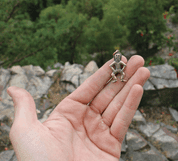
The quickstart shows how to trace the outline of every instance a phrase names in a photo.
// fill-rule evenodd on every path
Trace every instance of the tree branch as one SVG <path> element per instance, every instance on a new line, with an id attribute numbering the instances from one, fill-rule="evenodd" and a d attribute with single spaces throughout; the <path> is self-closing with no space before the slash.
<path id="1" fill-rule="evenodd" d="M 20 2 L 18 2 L 13 8 L 10 14 L 5 21 L 5 22 L 9 22 L 7 21 L 11 18 L 15 11 L 16 10 L 14 9 L 20 5 Z"/>
<path id="2" fill-rule="evenodd" d="M 24 56 L 21 58 L 17 60 L 15 59 L 12 63 L 8 65 L 8 68 L 14 64 L 21 61 L 22 60 L 26 58 L 36 54 L 37 52 L 41 51 L 49 46 L 50 45 L 45 46 L 44 48 L 38 49 L 38 50 L 34 52 Z M 16 58 L 17 58 L 17 57 L 16 56 Z"/>

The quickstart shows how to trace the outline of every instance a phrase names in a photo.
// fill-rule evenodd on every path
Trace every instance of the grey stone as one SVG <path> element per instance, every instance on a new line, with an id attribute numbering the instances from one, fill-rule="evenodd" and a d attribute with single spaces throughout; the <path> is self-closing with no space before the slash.
<path id="1" fill-rule="evenodd" d="M 1 98 L 2 100 L 0 102 L 0 117 L 2 118 L 6 116 L 12 120 L 14 120 L 14 110 L 12 98 L 7 94 L 7 88 L 11 86 L 16 86 L 22 88 L 26 90 L 31 94 L 34 99 L 38 99 L 42 97 L 45 94 L 47 94 L 48 90 L 52 84 L 53 82 L 52 78 L 49 77 L 44 75 L 44 70 L 40 67 L 38 66 L 34 67 L 31 65 L 27 65 L 29 66 L 22 66 L 24 67 L 16 66 L 15 66 L 10 69 L 5 69 L 1 68 L 0 71 L 0 83 L 2 88 L 1 89 Z"/>
<path id="2" fill-rule="evenodd" d="M 132 121 L 135 121 L 138 125 L 142 125 L 140 124 L 145 125 L 146 125 L 146 121 L 142 114 L 141 114 L 139 110 L 138 109 L 135 113 L 134 117 L 133 117 Z"/>
<path id="3" fill-rule="evenodd" d="M 10 161 L 18 161 L 16 155 L 14 155 Z"/>
<path id="4" fill-rule="evenodd" d="M 163 128 L 164 127 L 167 125 L 161 122 L 160 124 Z"/>
<path id="5" fill-rule="evenodd" d="M 150 150 L 154 151 L 154 152 L 158 157 L 161 161 L 168 161 L 168 160 L 165 155 L 164 155 L 159 151 L 148 141 L 147 140 L 147 144 L 152 148 Z M 149 151 L 148 152 L 149 154 Z M 148 157 L 149 157 L 149 156 L 148 155 Z"/>
<path id="6" fill-rule="evenodd" d="M 66 90 L 71 93 L 74 91 L 75 91 L 76 88 L 72 85 L 70 84 L 66 84 Z"/>
<path id="7" fill-rule="evenodd" d="M 17 87 L 25 89 L 27 87 L 28 79 L 26 75 L 16 74 L 17 75 L 13 75 L 11 78 L 10 83 L 9 81 L 9 86 L 17 86 Z M 4 98 L 4 95 L 1 97 Z M 7 94 L 5 97 L 7 98 Z M 9 97 L 10 99 L 10 96 Z"/>
<path id="8" fill-rule="evenodd" d="M 79 78 L 80 82 L 80 85 L 89 77 L 93 74 L 90 73 L 82 73 L 84 74 L 80 74 Z"/>
<path id="9" fill-rule="evenodd" d="M 28 65 L 21 67 L 25 70 L 25 74 L 27 77 L 29 82 L 34 75 L 35 75 L 35 71 L 33 69 L 33 65 Z"/>
<path id="10" fill-rule="evenodd" d="M 61 80 L 64 81 L 71 81 L 71 80 L 74 75 L 78 75 L 82 73 L 83 71 L 81 67 L 82 66 L 76 65 L 78 64 L 68 65 L 69 64 L 65 65 L 62 75 L 62 76 Z"/>
<path id="11" fill-rule="evenodd" d="M 146 140 L 137 133 L 132 130 L 128 130 L 126 137 L 127 143 L 128 143 L 128 147 L 131 148 L 135 151 L 139 150 L 145 147 L 147 144 Z"/>
<path id="12" fill-rule="evenodd" d="M 6 70 L 2 68 L 0 70 L 0 85 L 3 86 L 3 90 L 4 90 L 7 84 L 10 79 L 11 75 L 10 76 L 10 71 L 8 70 Z"/>
<path id="13" fill-rule="evenodd" d="M 76 85 L 75 86 L 76 89 L 79 85 L 79 75 L 74 75 L 71 80 L 72 84 Z"/>
<path id="14" fill-rule="evenodd" d="M 42 123 L 45 121 L 46 121 L 50 114 L 52 110 L 53 109 L 48 109 L 44 114 L 42 118 L 38 120 Z"/>
<path id="15" fill-rule="evenodd" d="M 157 89 L 169 88 L 178 87 L 178 82 L 177 75 L 174 69 L 175 68 L 167 64 L 162 64 L 164 65 L 150 66 L 146 68 L 149 69 L 150 73 L 150 77 L 149 80 L 156 88 Z M 152 88 L 150 85 L 146 84 L 145 86 L 147 89 Z"/>
<path id="16" fill-rule="evenodd" d="M 167 159 L 163 159 L 162 156 L 161 156 L 158 154 L 153 150 L 150 150 L 146 152 L 133 152 L 133 154 L 129 154 L 133 156 L 132 159 L 132 161 L 144 161 L 142 160 L 149 161 L 169 161 Z"/>
<path id="17" fill-rule="evenodd" d="M 58 71 L 54 69 L 55 70 L 51 70 L 47 72 L 46 71 L 46 76 L 51 77 L 55 76 L 53 75 Z"/>
<path id="18" fill-rule="evenodd" d="M 169 107 L 169 110 L 173 118 L 177 123 L 178 121 L 178 114 L 177 110 L 174 109 Z"/>
<path id="19" fill-rule="evenodd" d="M 148 66 L 147 68 L 150 72 L 150 76 L 148 80 L 146 82 L 143 87 L 144 91 L 144 93 L 141 101 L 141 105 L 143 106 L 147 105 L 152 106 L 160 106 L 164 104 L 166 106 L 167 106 L 174 103 L 175 102 L 178 91 L 178 83 L 177 74 L 174 68 L 166 63 L 167 64 L 152 66 Z"/>
<path id="20" fill-rule="evenodd" d="M 58 67 L 63 69 L 64 67 L 61 63 L 57 62 L 58 63 L 54 64 L 53 68 L 54 66 L 54 68 L 58 68 Z"/>
<path id="21" fill-rule="evenodd" d="M 162 128 L 154 134 L 151 139 L 153 140 L 151 141 L 157 141 L 159 144 L 161 148 L 164 152 L 166 154 L 167 158 L 174 160 L 178 159 L 178 140 L 177 136 L 172 134 L 170 135 L 168 131 L 167 132 Z"/>
<path id="22" fill-rule="evenodd" d="M 126 137 L 125 137 L 122 143 L 121 150 L 121 152 L 126 152 L 127 148 L 126 141 Z"/>
<path id="23" fill-rule="evenodd" d="M 90 61 L 87 65 L 84 70 L 84 72 L 93 74 L 94 73 L 98 70 L 98 67 L 95 61 Z"/>
<path id="24" fill-rule="evenodd" d="M 15 153 L 14 152 L 14 150 L 6 150 L 8 151 L 4 151 L 0 153 L 0 161 L 11 161 L 11 157 L 12 159 Z"/>
<path id="25" fill-rule="evenodd" d="M 159 130 L 160 126 L 159 124 L 154 124 L 150 122 L 149 123 L 145 125 L 141 125 L 139 126 L 139 130 L 148 137 L 151 137 L 155 132 Z"/>
<path id="26" fill-rule="evenodd" d="M 11 73 L 14 74 L 24 74 L 25 72 L 23 68 L 21 66 L 17 65 L 18 66 L 12 66 L 14 67 L 10 68 Z"/>
<path id="27" fill-rule="evenodd" d="M 42 77 L 44 78 L 35 77 L 34 76 L 28 84 L 28 87 L 26 87 L 26 90 L 31 94 L 34 99 L 37 99 L 41 97 L 45 94 L 47 94 L 48 90 L 52 84 L 54 82 L 47 76 Z"/>
<path id="28" fill-rule="evenodd" d="M 154 86 L 152 85 L 154 84 L 150 84 L 152 83 L 148 80 L 149 81 L 146 81 L 143 87 L 144 90 L 155 90 Z"/>
<path id="29" fill-rule="evenodd" d="M 150 66 L 146 68 L 150 70 L 150 76 L 153 77 L 158 78 L 173 79 L 177 79 L 177 77 L 176 73 L 174 69 L 175 68 L 167 64 L 162 64 L 164 65 Z"/>
<path id="30" fill-rule="evenodd" d="M 2 126 L 0 126 L 0 130 L 4 132 L 5 133 L 9 134 L 10 130 L 10 127 L 5 124 Z"/>
<path id="31" fill-rule="evenodd" d="M 14 119 L 14 109 L 13 105 L 5 104 L 1 103 L 0 106 L 0 117 L 6 117 L 6 116 L 13 121 Z"/>
<path id="32" fill-rule="evenodd" d="M 36 77 L 37 76 L 41 76 L 45 74 L 45 71 L 39 66 L 34 66 L 33 69 Z"/>
<path id="33" fill-rule="evenodd" d="M 133 50 L 132 48 L 128 50 L 122 50 L 122 52 L 127 59 L 129 59 L 138 52 L 135 51 L 137 50 Z"/>
<path id="34" fill-rule="evenodd" d="M 166 125 L 165 127 L 172 132 L 176 134 L 177 134 L 178 129 L 173 127 L 169 125 Z"/>
<path id="35" fill-rule="evenodd" d="M 127 135 L 128 136 L 126 140 L 127 140 L 128 144 L 128 155 L 131 160 L 136 161 L 141 161 L 145 160 L 152 161 L 168 161 L 166 157 L 162 154 L 153 146 L 140 135 L 137 131 L 133 130 L 128 130 Z"/>

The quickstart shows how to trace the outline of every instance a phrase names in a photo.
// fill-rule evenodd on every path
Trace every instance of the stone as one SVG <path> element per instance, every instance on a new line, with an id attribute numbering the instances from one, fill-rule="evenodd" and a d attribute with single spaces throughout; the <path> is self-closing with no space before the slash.
<path id="1" fill-rule="evenodd" d="M 122 143 L 121 150 L 121 152 L 126 152 L 127 148 L 126 141 L 126 137 L 125 137 Z"/>
<path id="2" fill-rule="evenodd" d="M 42 118 L 38 120 L 42 123 L 45 121 L 46 121 L 50 114 L 52 110 L 53 109 L 48 109 L 44 114 Z"/>
<path id="3" fill-rule="evenodd" d="M 21 66 L 17 65 L 18 66 L 12 66 L 14 67 L 10 68 L 11 73 L 14 74 L 24 74 L 25 72 L 23 68 Z"/>
<path id="4" fill-rule="evenodd" d="M 151 139 L 153 140 L 151 141 L 157 141 L 159 144 L 162 150 L 163 150 L 167 157 L 168 158 L 172 160 L 178 160 L 178 137 L 176 135 L 170 134 L 170 132 L 164 128 L 159 129 L 154 135 L 153 135 Z"/>
<path id="5" fill-rule="evenodd" d="M 151 82 L 150 82 L 148 78 L 148 81 L 146 81 L 143 87 L 144 90 L 155 90 L 155 88 Z"/>
<path id="6" fill-rule="evenodd" d="M 177 88 L 178 87 L 178 83 L 177 74 L 173 67 L 167 64 L 162 64 L 164 65 L 150 66 L 146 68 L 149 69 L 150 73 L 150 76 L 149 81 L 153 84 L 156 89 L 171 88 L 175 88 L 175 87 Z"/>
<path id="7" fill-rule="evenodd" d="M 89 77 L 93 74 L 89 73 L 82 73 L 84 74 L 80 74 L 79 79 L 80 85 Z"/>
<path id="8" fill-rule="evenodd" d="M 14 155 L 10 161 L 18 161 L 16 155 Z"/>
<path id="9" fill-rule="evenodd" d="M 10 71 L 2 68 L 0 70 L 0 85 L 3 86 L 3 90 L 4 90 L 6 86 L 9 81 L 11 76 Z"/>
<path id="10" fill-rule="evenodd" d="M 134 55 L 137 53 L 136 50 L 135 50 L 130 47 L 130 49 L 128 50 L 122 50 L 122 52 L 124 55 L 128 60 Z"/>
<path id="11" fill-rule="evenodd" d="M 66 86 L 66 90 L 71 93 L 74 91 L 75 91 L 76 88 L 72 85 L 71 84 L 67 84 Z"/>
<path id="12" fill-rule="evenodd" d="M 98 67 L 95 61 L 90 61 L 87 65 L 84 70 L 84 73 L 89 73 L 94 74 L 98 69 Z"/>
<path id="13" fill-rule="evenodd" d="M 165 158 L 164 158 L 159 154 L 158 154 L 153 150 L 148 150 L 150 151 L 142 152 L 133 152 L 132 157 L 133 155 L 132 160 L 133 161 L 144 161 L 142 160 L 149 161 L 169 161 Z"/>
<path id="14" fill-rule="evenodd" d="M 178 130 L 178 129 L 173 127 L 169 125 L 164 126 L 173 133 L 177 134 Z"/>
<path id="15" fill-rule="evenodd" d="M 68 62 L 65 63 L 64 68 L 62 74 L 61 81 L 65 82 L 67 83 L 66 88 L 67 91 L 71 93 L 72 92 L 77 88 L 89 77 L 98 70 L 98 68 L 96 62 L 92 61 L 90 62 L 89 62 L 87 66 L 85 68 L 81 65 L 80 64 L 76 64 L 70 65 L 70 63 Z"/>
<path id="16" fill-rule="evenodd" d="M 11 157 L 12 159 L 15 153 L 14 150 L 6 150 L 8 151 L 4 151 L 0 153 L 0 161 L 10 161 L 11 159 Z"/>
<path id="17" fill-rule="evenodd" d="M 128 143 L 128 147 L 134 149 L 132 150 L 137 151 L 144 148 L 145 146 L 146 148 L 147 143 L 145 139 L 139 135 L 139 134 L 132 130 L 128 130 L 126 137 L 127 143 Z"/>
<path id="18" fill-rule="evenodd" d="M 52 84 L 53 82 L 52 78 L 46 75 L 45 77 L 45 74 L 41 67 L 37 66 L 35 67 L 31 65 L 26 65 L 28 66 L 19 67 L 21 66 L 15 66 L 9 69 L 5 69 L 1 68 L 0 71 L 0 78 L 1 90 L 0 113 L 0 118 L 2 118 L 5 116 L 6 116 L 12 120 L 14 119 L 14 110 L 12 98 L 7 94 L 7 88 L 11 86 L 16 86 L 22 88 L 26 90 L 31 94 L 34 99 L 34 100 L 40 98 L 44 95 L 47 94 L 48 90 Z M 56 72 L 51 72 L 50 76 L 51 76 Z"/>
<path id="19" fill-rule="evenodd" d="M 76 88 L 80 85 L 79 82 L 79 75 L 74 75 L 71 80 L 72 83 L 75 87 Z"/>
<path id="20" fill-rule="evenodd" d="M 80 66 L 76 64 L 71 65 L 67 64 L 67 66 L 65 63 L 65 66 L 63 70 L 62 75 L 61 81 L 71 81 L 71 80 L 74 75 L 78 75 L 82 73 L 83 71 L 81 67 L 82 66 Z"/>
<path id="21" fill-rule="evenodd" d="M 141 125 L 139 126 L 139 130 L 145 135 L 147 136 L 145 137 L 149 137 L 148 138 L 152 136 L 154 133 L 160 129 L 160 125 L 158 124 L 154 124 L 150 122 L 149 123 L 145 125 Z"/>
<path id="22" fill-rule="evenodd" d="M 135 114 L 132 120 L 134 123 L 134 120 L 137 124 L 138 125 L 142 125 L 140 124 L 145 125 L 146 125 L 146 121 L 142 114 L 141 114 L 139 110 L 138 109 L 135 113 Z"/>
<path id="23" fill-rule="evenodd" d="M 25 75 L 27 76 L 28 80 L 30 80 L 32 76 L 33 76 L 35 75 L 35 71 L 33 69 L 33 65 L 28 65 L 24 66 L 21 68 L 25 70 Z"/>
<path id="24" fill-rule="evenodd" d="M 34 66 L 33 69 L 35 73 L 35 76 L 41 76 L 45 74 L 45 71 L 39 66 Z"/>
<path id="25" fill-rule="evenodd" d="M 153 146 L 147 141 L 135 130 L 133 130 L 129 129 L 126 136 L 127 136 L 126 138 L 128 145 L 128 154 L 129 158 L 133 161 L 141 161 L 145 160 L 156 161 L 168 161 L 166 157 L 163 155 Z"/>
<path id="26" fill-rule="evenodd" d="M 55 68 L 59 68 L 58 67 L 62 69 L 65 67 L 60 63 L 58 61 L 56 64 L 55 63 L 53 67 Z"/>
<path id="27" fill-rule="evenodd" d="M 54 77 L 52 76 L 58 71 L 54 69 L 55 70 L 51 70 L 47 72 L 46 71 L 46 76 L 50 77 Z"/>
<path id="28" fill-rule="evenodd" d="M 178 122 L 178 111 L 170 107 L 169 108 L 170 113 L 175 121 Z"/>
<path id="29" fill-rule="evenodd" d="M 177 74 L 174 68 L 174 67 L 171 66 L 167 64 L 163 64 L 163 65 L 152 66 L 148 66 L 147 68 L 150 72 L 150 77 L 143 86 L 144 92 L 140 105 L 142 106 L 146 105 L 153 106 L 160 106 L 164 104 L 166 106 L 170 105 L 171 104 L 175 104 L 176 99 L 177 100 L 176 96 L 178 95 L 178 83 Z"/>

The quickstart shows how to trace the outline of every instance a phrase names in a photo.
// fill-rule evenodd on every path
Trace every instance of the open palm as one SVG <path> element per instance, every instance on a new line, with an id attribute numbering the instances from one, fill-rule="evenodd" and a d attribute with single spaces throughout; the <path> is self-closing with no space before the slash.
<path id="1" fill-rule="evenodd" d="M 36 109 L 34 101 L 31 95 L 23 89 L 16 87 L 9 87 L 7 91 L 13 100 L 15 109 L 15 119 L 10 132 L 10 138 L 17 156 L 18 160 L 53 161 L 110 161 L 117 161 L 120 156 L 122 142 L 129 126 L 140 102 L 143 93 L 143 89 L 142 87 L 151 74 L 148 69 L 143 67 L 144 61 L 142 57 L 138 56 L 134 56 L 127 62 L 126 57 L 122 57 L 122 61 L 127 64 L 125 71 L 126 75 L 124 79 L 128 82 L 122 82 L 118 79 L 116 83 L 111 82 L 106 85 L 111 76 L 112 71 L 109 66 L 113 60 L 109 61 L 94 74 L 90 77 L 78 88 L 61 102 L 57 106 L 45 122 L 41 123 L 37 120 Z"/>

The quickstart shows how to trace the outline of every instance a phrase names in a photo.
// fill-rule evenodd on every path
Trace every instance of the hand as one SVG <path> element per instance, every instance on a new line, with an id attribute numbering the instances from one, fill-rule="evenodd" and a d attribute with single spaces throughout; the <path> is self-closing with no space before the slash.
<path id="1" fill-rule="evenodd" d="M 15 118 L 10 133 L 10 139 L 14 148 L 17 157 L 19 161 L 119 161 L 121 150 L 121 145 L 130 124 L 140 102 L 143 93 L 143 89 L 142 87 L 151 74 L 148 69 L 143 67 L 144 61 L 142 57 L 138 56 L 134 56 L 127 62 L 126 58 L 123 55 L 122 61 L 128 64 L 125 70 L 126 75 L 125 78 L 127 82 L 122 82 L 118 79 L 116 83 L 111 82 L 105 86 L 111 75 L 111 69 L 109 66 L 113 60 L 113 59 L 109 61 L 89 78 L 78 88 L 61 102 L 56 107 L 49 117 L 44 123 L 40 123 L 37 118 L 35 104 L 33 98 L 26 90 L 16 87 L 10 87 L 6 90 L 12 98 L 14 103 L 15 113 Z M 87 104 L 92 100 L 92 101 L 88 106 Z"/>

